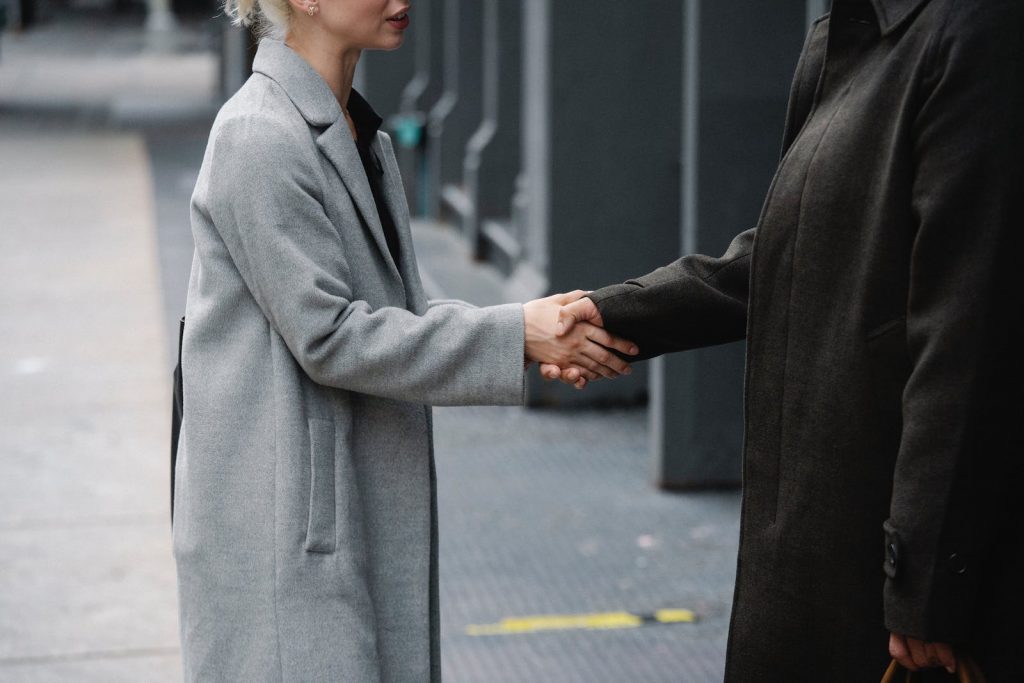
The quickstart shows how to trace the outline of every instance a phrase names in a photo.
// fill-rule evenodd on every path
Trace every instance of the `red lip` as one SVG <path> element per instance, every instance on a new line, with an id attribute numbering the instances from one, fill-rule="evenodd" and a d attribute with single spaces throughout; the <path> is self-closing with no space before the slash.
<path id="1" fill-rule="evenodd" d="M 397 16 L 400 18 L 389 18 L 387 21 L 395 28 L 399 30 L 404 30 L 409 26 L 410 22 L 409 17 L 407 13 L 403 13 Z"/>
<path id="2" fill-rule="evenodd" d="M 407 4 L 404 8 L 387 19 L 388 22 L 396 29 L 400 31 L 406 29 L 409 25 L 410 22 L 408 14 L 410 7 L 411 6 Z"/>

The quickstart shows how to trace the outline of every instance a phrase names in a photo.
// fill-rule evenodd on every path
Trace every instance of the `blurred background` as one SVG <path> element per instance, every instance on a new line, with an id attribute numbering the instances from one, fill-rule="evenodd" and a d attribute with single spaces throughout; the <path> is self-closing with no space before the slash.
<path id="1" fill-rule="evenodd" d="M 192 253 L 188 206 L 213 116 L 248 76 L 256 41 L 207 0 L 0 0 L 0 681 L 171 681 L 180 679 L 174 571 L 168 518 L 170 382 Z M 355 84 L 385 119 L 399 155 L 424 282 L 433 297 L 455 297 L 486 305 L 619 282 L 693 252 L 720 253 L 736 233 L 754 225 L 778 157 L 789 84 L 808 24 L 827 10 L 826 0 L 414 0 L 406 45 L 396 52 L 364 54 Z M 640 363 L 632 376 L 574 391 L 529 375 L 528 407 L 436 410 L 441 539 L 443 665 L 451 682 L 602 681 L 716 681 L 722 678 L 739 520 L 743 347 L 736 344 Z"/>

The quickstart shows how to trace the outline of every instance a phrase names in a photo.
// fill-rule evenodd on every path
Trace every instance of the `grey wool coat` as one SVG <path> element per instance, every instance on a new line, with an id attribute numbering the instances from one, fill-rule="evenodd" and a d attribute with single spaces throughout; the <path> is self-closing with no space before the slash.
<path id="1" fill-rule="evenodd" d="M 358 152 L 336 99 L 317 73 L 283 42 L 265 39 L 259 45 L 252 77 L 222 108 L 214 123 L 191 205 L 195 252 L 188 295 L 182 361 L 186 395 L 176 478 L 174 551 L 177 562 L 184 675 L 190 681 L 329 681 L 365 683 L 438 681 L 437 543 L 430 404 L 520 404 L 523 396 L 523 313 L 519 304 L 479 309 L 455 302 L 427 303 L 417 271 L 404 196 L 390 140 L 380 132 L 371 147 L 383 164 L 386 200 L 399 232 L 400 260 L 393 263 Z"/>
<path id="2" fill-rule="evenodd" d="M 1024 218 L 1024 4 L 1017 0 L 834 0 L 831 13 L 811 29 L 792 85 L 782 157 L 755 228 L 738 236 L 722 257 L 691 256 L 635 280 L 592 293 L 608 329 L 637 343 L 646 356 L 747 338 L 742 532 L 725 678 L 731 683 L 764 681 L 866 683 L 879 680 L 888 661 L 888 632 L 949 643 L 973 654 L 992 683 L 1024 682 L 1024 536 L 1020 510 L 1024 445 L 1024 373 L 1022 367 L 1024 292 L 1019 273 Z"/>

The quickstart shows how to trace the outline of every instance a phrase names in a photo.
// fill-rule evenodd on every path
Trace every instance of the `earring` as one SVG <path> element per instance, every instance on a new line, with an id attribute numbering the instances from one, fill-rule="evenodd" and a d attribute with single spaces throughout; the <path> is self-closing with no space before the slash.
<path id="1" fill-rule="evenodd" d="M 310 2 L 307 8 L 307 14 L 311 17 L 315 15 L 319 10 L 318 6 L 316 2 Z"/>

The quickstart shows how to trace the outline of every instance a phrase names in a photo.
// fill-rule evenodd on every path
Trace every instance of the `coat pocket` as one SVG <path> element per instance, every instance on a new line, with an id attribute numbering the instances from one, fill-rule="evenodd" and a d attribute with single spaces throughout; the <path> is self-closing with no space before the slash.
<path id="1" fill-rule="evenodd" d="M 307 552 L 330 553 L 335 551 L 336 539 L 335 460 L 336 456 L 334 423 L 330 420 L 320 419 L 309 419 L 310 467 L 309 509 L 305 548 Z"/>
<path id="2" fill-rule="evenodd" d="M 902 401 L 903 393 L 911 372 L 912 366 L 906 339 L 906 319 L 900 318 L 888 322 L 875 328 L 866 335 L 867 352 L 876 404 L 884 433 L 898 438 L 902 431 Z"/>

